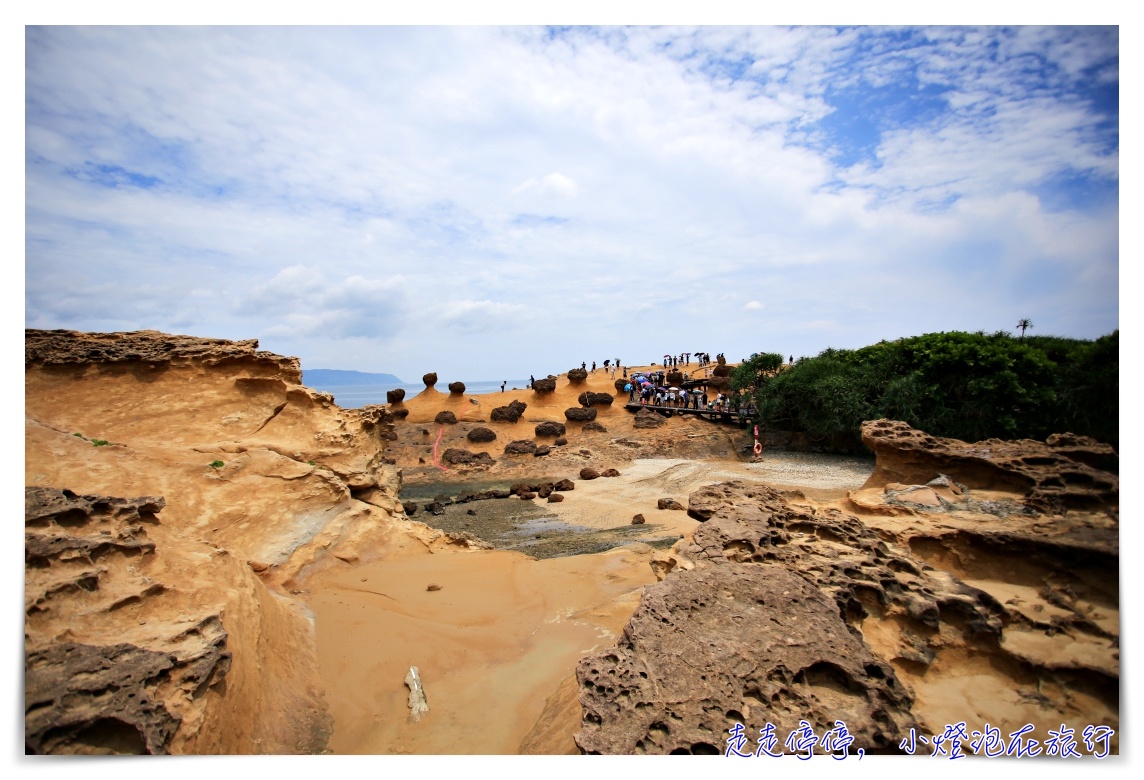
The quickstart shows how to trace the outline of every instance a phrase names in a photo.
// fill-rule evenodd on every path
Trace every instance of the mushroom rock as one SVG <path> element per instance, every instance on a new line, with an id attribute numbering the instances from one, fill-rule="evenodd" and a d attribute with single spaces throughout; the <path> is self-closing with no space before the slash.
<path id="1" fill-rule="evenodd" d="M 492 466 L 495 462 L 487 452 L 473 453 L 463 449 L 455 448 L 448 448 L 441 457 L 441 460 L 450 465 L 481 466 Z"/>
<path id="2" fill-rule="evenodd" d="M 506 406 L 493 408 L 490 416 L 492 421 L 497 422 L 506 422 L 515 423 L 523 414 L 527 407 L 527 404 L 518 400 L 515 400 Z"/>
<path id="3" fill-rule="evenodd" d="M 597 409 L 590 407 L 574 407 L 565 410 L 565 417 L 570 421 L 587 422 L 595 419 L 597 415 Z"/>
<path id="4" fill-rule="evenodd" d="M 470 441 L 476 443 L 482 443 L 492 441 L 496 439 L 496 433 L 489 428 L 479 427 L 468 432 L 466 438 Z"/>
<path id="5" fill-rule="evenodd" d="M 466 387 L 464 383 L 459 381 L 449 383 L 448 387 L 450 394 L 459 396 L 465 392 Z"/>
<path id="6" fill-rule="evenodd" d="M 457 419 L 453 412 L 445 410 L 438 413 L 434 418 L 434 422 L 438 424 L 457 424 Z"/>
<path id="7" fill-rule="evenodd" d="M 706 380 L 708 391 L 713 389 L 719 391 L 728 390 L 730 387 L 730 381 L 729 377 L 716 375 Z"/>
<path id="8" fill-rule="evenodd" d="M 395 404 L 402 403 L 405 396 L 406 392 L 403 388 L 397 388 L 392 390 L 388 390 L 386 394 L 387 402 L 389 404 Z"/>
<path id="9" fill-rule="evenodd" d="M 608 393 L 598 393 L 589 391 L 585 391 L 578 396 L 578 402 L 583 406 L 587 407 L 595 405 L 611 405 L 614 401 L 614 397 Z"/>
<path id="10" fill-rule="evenodd" d="M 630 383 L 630 379 L 620 378 L 615 380 L 614 385 L 617 394 L 629 392 L 625 389 Z"/>
<path id="11" fill-rule="evenodd" d="M 556 382 L 555 378 L 549 377 L 548 378 L 536 379 L 533 383 L 533 389 L 536 394 L 541 395 L 551 394 L 555 392 L 556 386 Z"/>
<path id="12" fill-rule="evenodd" d="M 438 379 L 436 372 L 431 372 L 423 375 L 423 381 L 427 388 L 433 387 L 436 383 Z"/>
<path id="13" fill-rule="evenodd" d="M 578 385 L 583 383 L 587 380 L 588 373 L 585 369 L 576 369 L 574 368 L 568 372 L 567 376 L 571 385 Z"/>
<path id="14" fill-rule="evenodd" d="M 724 363 L 721 363 L 713 369 L 713 377 L 729 377 L 732 369 Z"/>
<path id="15" fill-rule="evenodd" d="M 535 434 L 538 436 L 550 436 L 559 437 L 565 435 L 566 431 L 565 425 L 561 423 L 553 421 L 543 421 L 535 426 Z"/>
<path id="16" fill-rule="evenodd" d="M 680 385 L 684 380 L 684 376 L 679 370 L 673 370 L 666 373 L 665 378 L 669 385 L 674 386 Z"/>

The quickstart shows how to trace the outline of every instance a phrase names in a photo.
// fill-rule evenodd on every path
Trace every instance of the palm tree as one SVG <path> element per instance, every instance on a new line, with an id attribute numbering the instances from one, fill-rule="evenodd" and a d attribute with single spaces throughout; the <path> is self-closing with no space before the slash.
<path id="1" fill-rule="evenodd" d="M 1023 339 L 1026 330 L 1033 327 L 1033 322 L 1026 318 L 1022 318 L 1017 323 L 1016 327 L 1020 329 L 1021 333 L 1021 338 Z"/>

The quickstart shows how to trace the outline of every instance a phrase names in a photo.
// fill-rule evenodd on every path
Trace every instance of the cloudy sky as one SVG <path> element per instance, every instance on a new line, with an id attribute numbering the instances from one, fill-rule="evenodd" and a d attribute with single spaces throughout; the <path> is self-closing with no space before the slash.
<path id="1" fill-rule="evenodd" d="M 945 330 L 1012 330 L 1020 317 L 1033 320 L 1033 333 L 1093 338 L 1118 329 L 1119 37 L 1116 27 L 924 28 L 826 27 L 575 28 L 483 27 L 322 27 L 28 27 L 25 38 L 25 327 L 104 331 L 146 329 L 261 342 L 261 348 L 301 357 L 303 367 L 389 372 L 411 382 L 434 370 L 446 381 L 536 376 L 607 358 L 645 364 L 667 352 L 722 351 L 734 361 L 760 350 L 802 355 Z"/>

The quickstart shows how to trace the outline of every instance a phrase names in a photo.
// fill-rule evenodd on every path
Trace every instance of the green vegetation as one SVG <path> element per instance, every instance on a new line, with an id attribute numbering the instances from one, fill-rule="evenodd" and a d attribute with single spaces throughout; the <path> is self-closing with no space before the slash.
<path id="1" fill-rule="evenodd" d="M 210 467 L 217 469 L 222 467 L 225 465 L 223 461 L 219 460 L 215 460 L 210 463 Z"/>
<path id="2" fill-rule="evenodd" d="M 95 446 L 107 446 L 111 444 L 108 440 L 96 439 L 91 439 L 91 443 Z"/>
<path id="3" fill-rule="evenodd" d="M 754 355 L 732 374 L 732 387 L 753 389 L 762 422 L 767 428 L 804 431 L 812 436 L 840 436 L 857 438 L 862 421 L 883 418 L 899 419 L 932 435 L 975 441 L 990 438 L 1044 438 L 1059 431 L 1083 434 L 1118 447 L 1119 433 L 1118 377 L 1119 331 L 1092 341 L 1046 336 L 1014 337 L 1003 331 L 992 334 L 955 332 L 927 334 L 852 350 L 828 349 L 783 371 L 771 370 L 772 355 Z"/>

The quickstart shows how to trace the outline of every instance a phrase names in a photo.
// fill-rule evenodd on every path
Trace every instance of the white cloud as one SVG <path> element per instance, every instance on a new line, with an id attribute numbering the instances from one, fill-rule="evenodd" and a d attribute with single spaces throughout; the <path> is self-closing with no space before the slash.
<path id="1" fill-rule="evenodd" d="M 1117 326 L 1117 201 L 1048 204 L 1045 187 L 1070 196 L 1069 176 L 1115 188 L 1119 173 L 1118 140 L 1084 90 L 1118 78 L 1115 28 L 905 30 L 754 27 L 642 28 L 421 27 L 295 28 L 32 27 L 26 37 L 26 320 L 31 327 L 170 328 L 235 338 L 262 337 L 263 347 L 302 356 L 305 363 L 416 376 L 433 369 L 463 378 L 556 371 L 624 349 L 626 360 L 695 348 L 745 355 L 763 349 L 799 354 L 958 326 L 993 330 L 1027 315 L 1044 331 L 1091 337 Z M 832 115 L 842 89 L 863 97 L 915 76 L 923 88 L 940 89 L 948 109 L 880 124 L 869 157 L 846 168 L 831 157 L 840 142 L 818 122 Z M 685 320 L 688 344 L 663 344 L 674 320 Z M 897 295 L 894 309 L 872 303 Z M 518 367 L 521 353 L 538 362 Z"/>

